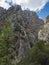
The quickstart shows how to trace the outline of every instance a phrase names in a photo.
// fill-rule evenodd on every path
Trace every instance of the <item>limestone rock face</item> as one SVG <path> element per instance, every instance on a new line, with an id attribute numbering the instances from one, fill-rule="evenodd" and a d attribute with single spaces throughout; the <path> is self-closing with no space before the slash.
<path id="1" fill-rule="evenodd" d="M 13 6 L 11 7 L 7 10 L 6 10 L 4 14 L 2 12 L 3 16 L 5 16 L 5 19 L 4 18 L 4 17 L 3 17 L 1 21 L 3 21 L 3 18 L 5 20 L 6 18 L 10 18 L 12 22 L 14 25 L 14 30 L 16 37 L 14 41 L 14 46 L 15 46 L 14 50 L 16 51 L 17 55 L 16 57 L 21 58 L 25 57 L 26 52 L 31 48 L 37 39 L 38 37 L 38 32 L 40 28 L 40 25 L 41 27 L 44 23 L 44 21 L 38 17 L 36 13 L 32 11 L 26 10 L 23 11 L 21 8 L 21 6 L 17 5 L 18 6 Z M 1 17 L 2 17 L 2 16 L 1 15 Z"/>
<path id="2" fill-rule="evenodd" d="M 46 23 L 49 23 L 49 14 L 46 19 Z"/>
<path id="3" fill-rule="evenodd" d="M 49 18 L 46 19 L 46 24 L 44 24 L 44 25 L 40 31 L 39 31 L 38 35 L 38 39 L 45 41 L 48 43 L 49 41 Z"/>
<path id="4" fill-rule="evenodd" d="M 15 48 L 16 47 L 16 51 L 18 53 L 18 57 L 21 58 L 25 57 L 25 54 L 27 52 L 27 50 L 29 50 L 33 45 L 37 39 L 38 37 L 38 32 L 40 28 L 40 26 L 44 24 L 44 21 L 38 18 L 37 14 L 35 12 L 29 11 L 28 10 L 25 10 L 23 11 L 20 9 L 18 11 L 17 10 L 16 11 L 14 9 L 13 12 L 11 12 L 11 15 L 9 14 L 9 17 L 14 24 L 15 29 L 14 29 L 16 34 L 18 38 L 16 42 Z M 19 39 L 19 38 L 21 38 Z M 18 40 L 20 40 L 18 41 Z M 15 11 L 15 12 L 14 11 Z M 15 13 L 16 12 L 16 13 Z M 19 34 L 18 34 L 19 33 Z M 18 47 L 17 47 L 18 46 Z"/>

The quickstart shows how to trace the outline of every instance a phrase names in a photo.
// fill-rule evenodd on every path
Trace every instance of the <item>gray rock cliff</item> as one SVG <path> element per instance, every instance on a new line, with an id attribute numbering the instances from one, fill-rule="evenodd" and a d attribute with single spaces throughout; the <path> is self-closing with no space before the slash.
<path id="1" fill-rule="evenodd" d="M 2 10 L 1 8 L 0 11 L 1 13 L 0 13 L 1 17 L 0 17 L 0 28 L 2 25 L 1 25 L 1 22 L 3 24 L 5 23 L 5 20 L 7 18 L 11 19 L 12 23 L 14 24 L 14 31 L 16 35 L 15 42 L 14 42 L 14 45 L 15 45 L 15 51 L 16 51 L 17 55 L 16 57 L 18 57 L 20 59 L 22 58 L 25 57 L 26 52 L 31 48 L 37 39 L 38 37 L 38 31 L 39 31 L 41 25 L 42 26 L 44 24 L 44 21 L 38 17 L 36 13 L 32 11 L 29 11 L 29 10 L 25 10 L 24 11 L 21 9 L 21 6 L 18 5 L 16 5 L 9 8 L 8 10 L 5 10 L 3 9 L 3 12 L 1 12 Z M 4 13 L 3 13 L 4 12 Z"/>

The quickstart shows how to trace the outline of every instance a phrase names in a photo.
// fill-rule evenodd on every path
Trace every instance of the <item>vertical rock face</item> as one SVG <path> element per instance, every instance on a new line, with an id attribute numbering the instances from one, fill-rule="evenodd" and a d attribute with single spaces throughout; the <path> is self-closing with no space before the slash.
<path id="1" fill-rule="evenodd" d="M 23 11 L 21 8 L 21 6 L 17 5 L 18 6 L 14 6 L 10 7 L 7 11 L 6 10 L 4 14 L 2 13 L 5 17 L 5 19 L 8 18 L 10 18 L 12 22 L 14 25 L 14 31 L 16 36 L 14 37 L 16 37 L 14 41 L 16 42 L 14 42 L 15 48 L 15 50 L 17 54 L 17 57 L 21 58 L 25 57 L 25 55 L 29 48 L 30 49 L 31 48 L 37 39 L 38 37 L 38 32 L 40 28 L 40 25 L 41 27 L 44 23 L 44 22 L 41 18 L 40 20 L 36 13 L 32 11 L 26 10 Z M 3 17 L 1 21 L 3 21 L 4 17 Z M 2 17 L 2 16 L 1 15 L 1 17 Z"/>
<path id="2" fill-rule="evenodd" d="M 1 28 L 5 22 L 6 14 L 5 15 L 6 10 L 1 7 L 0 8 L 0 30 Z"/>
<path id="3" fill-rule="evenodd" d="M 40 31 L 39 31 L 38 35 L 38 39 L 46 41 L 48 44 L 49 42 L 49 16 L 47 16 L 46 20 L 46 24 L 44 24 L 44 25 Z"/>
<path id="4" fill-rule="evenodd" d="M 46 23 L 49 23 L 49 14 L 46 19 Z"/>

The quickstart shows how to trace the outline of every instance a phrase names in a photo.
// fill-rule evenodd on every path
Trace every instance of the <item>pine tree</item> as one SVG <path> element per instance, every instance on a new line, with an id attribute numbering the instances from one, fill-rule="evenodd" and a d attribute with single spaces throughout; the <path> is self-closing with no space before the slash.
<path id="1" fill-rule="evenodd" d="M 0 34 L 0 65 L 12 65 L 11 61 L 12 63 L 13 53 L 13 48 L 14 46 L 13 45 L 14 33 L 13 31 L 14 29 L 13 25 L 10 19 L 7 19 L 4 25 Z"/>

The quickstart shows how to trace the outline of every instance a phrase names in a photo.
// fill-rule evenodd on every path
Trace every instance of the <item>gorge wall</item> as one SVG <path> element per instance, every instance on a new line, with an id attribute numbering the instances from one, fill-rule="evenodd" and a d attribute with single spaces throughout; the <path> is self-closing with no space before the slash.
<path id="1" fill-rule="evenodd" d="M 7 18 L 11 19 L 12 22 L 14 26 L 14 31 L 15 35 L 14 46 L 15 46 L 14 50 L 17 54 L 18 55 L 14 57 L 17 58 L 16 61 L 23 58 L 24 57 L 25 57 L 26 52 L 32 47 L 38 38 L 38 33 L 40 29 L 40 27 L 44 25 L 44 21 L 38 17 L 36 13 L 34 11 L 24 10 L 24 12 L 21 8 L 21 6 L 17 5 L 11 7 L 7 10 L 6 10 L 0 7 L 0 31 L 2 27 L 5 23 L 5 21 Z"/>

